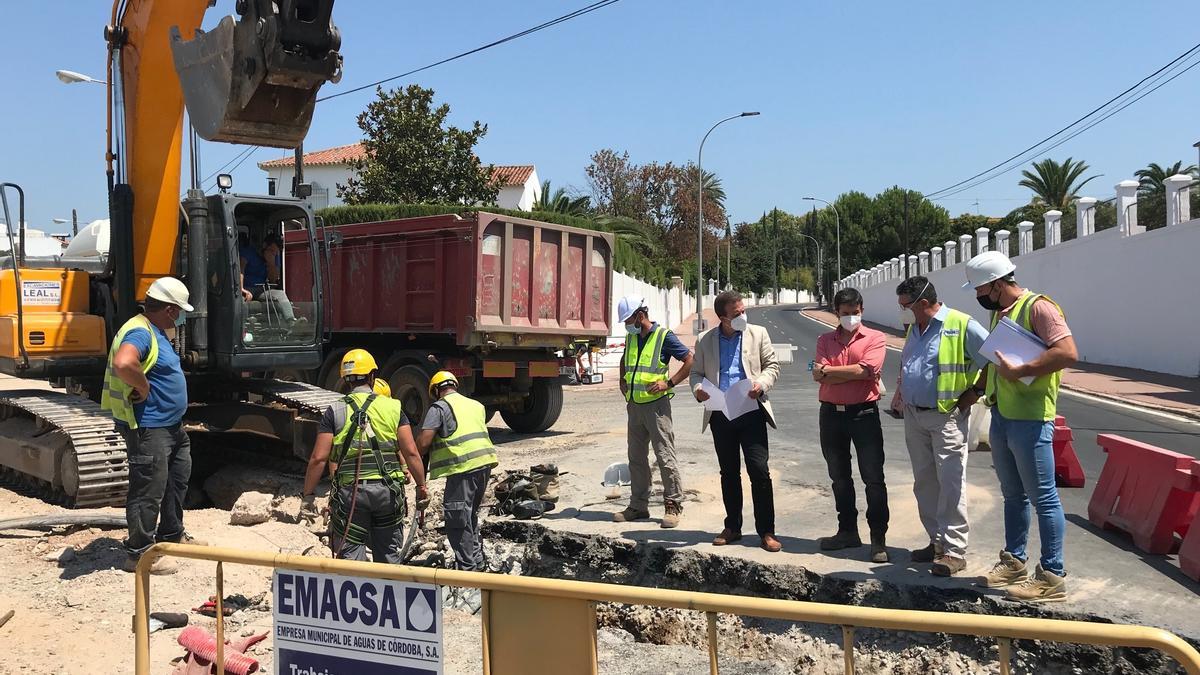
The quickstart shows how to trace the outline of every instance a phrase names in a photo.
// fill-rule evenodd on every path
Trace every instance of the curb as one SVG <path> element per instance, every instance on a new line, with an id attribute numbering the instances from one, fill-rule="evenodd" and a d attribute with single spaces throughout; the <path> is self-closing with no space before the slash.
<path id="1" fill-rule="evenodd" d="M 1070 392 L 1097 398 L 1137 408 L 1141 408 L 1163 414 L 1178 417 L 1189 422 L 1200 422 L 1200 410 L 1193 410 L 1177 408 L 1142 401 L 1074 385 L 1063 382 L 1060 386 Z M 802 315 L 832 328 L 836 325 L 831 324 L 822 317 L 813 315 L 809 310 L 802 310 Z"/>

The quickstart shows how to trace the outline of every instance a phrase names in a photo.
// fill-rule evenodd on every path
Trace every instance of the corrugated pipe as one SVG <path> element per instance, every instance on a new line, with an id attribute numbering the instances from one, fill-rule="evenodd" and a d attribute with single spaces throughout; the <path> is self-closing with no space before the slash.
<path id="1" fill-rule="evenodd" d="M 177 640 L 180 645 L 196 656 L 211 663 L 216 661 L 217 643 L 215 637 L 199 626 L 188 626 L 180 634 Z M 258 671 L 259 664 L 256 659 L 237 651 L 227 644 L 225 651 L 225 671 L 233 675 L 247 675 Z"/>

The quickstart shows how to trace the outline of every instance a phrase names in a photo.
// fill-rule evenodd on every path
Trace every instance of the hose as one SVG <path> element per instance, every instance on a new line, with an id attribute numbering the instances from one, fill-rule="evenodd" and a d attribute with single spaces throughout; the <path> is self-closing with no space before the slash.
<path id="1" fill-rule="evenodd" d="M 204 629 L 197 626 L 189 626 L 183 630 L 177 639 L 178 644 L 196 656 L 210 663 L 215 663 L 217 658 L 216 639 Z M 259 665 L 257 660 L 238 651 L 227 644 L 224 655 L 225 662 L 224 666 L 225 672 L 235 675 L 247 675 L 258 671 Z"/>
<path id="2" fill-rule="evenodd" d="M 117 529 L 127 527 L 127 521 L 125 516 L 96 512 L 80 512 L 76 513 L 37 516 L 4 520 L 0 520 L 0 531 L 22 529 L 32 530 L 49 529 L 60 526 L 86 526 Z"/>

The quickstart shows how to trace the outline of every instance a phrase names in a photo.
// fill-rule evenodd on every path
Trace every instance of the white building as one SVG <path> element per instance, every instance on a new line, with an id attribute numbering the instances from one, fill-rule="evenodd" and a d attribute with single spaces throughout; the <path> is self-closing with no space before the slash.
<path id="1" fill-rule="evenodd" d="M 365 150 L 360 142 L 306 153 L 304 157 L 304 180 L 313 185 L 312 204 L 314 209 L 340 205 L 344 203 L 337 195 L 337 184 L 344 185 L 353 174 L 351 163 L 363 157 Z M 530 210 L 535 201 L 540 197 L 541 183 L 533 165 L 496 166 L 494 172 L 500 188 L 497 200 L 498 207 L 509 209 Z M 258 167 L 267 173 L 268 194 L 290 194 L 295 171 L 293 155 L 282 158 L 258 163 Z"/>

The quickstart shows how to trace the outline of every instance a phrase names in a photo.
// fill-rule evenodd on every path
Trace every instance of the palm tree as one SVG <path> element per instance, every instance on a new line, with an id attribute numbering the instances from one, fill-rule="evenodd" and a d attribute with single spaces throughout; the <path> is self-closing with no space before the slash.
<path id="1" fill-rule="evenodd" d="M 704 170 L 702 186 L 704 203 L 711 206 L 715 204 L 723 214 L 726 195 L 721 180 L 715 173 Z M 679 189 L 685 190 L 693 199 L 696 192 L 696 170 L 694 165 L 689 164 L 682 173 Z"/>
<path id="2" fill-rule="evenodd" d="M 1052 208 L 1061 210 L 1066 208 L 1077 198 L 1079 189 L 1098 176 L 1093 176 L 1078 182 L 1080 177 L 1090 167 L 1084 162 L 1068 158 L 1061 164 L 1051 159 L 1046 159 L 1032 164 L 1034 171 L 1022 170 L 1023 179 L 1017 184 L 1032 190 L 1035 194 L 1033 202 Z"/>
<path id="3" fill-rule="evenodd" d="M 1197 165 L 1182 166 L 1182 161 L 1178 161 L 1166 168 L 1152 162 L 1145 168 L 1134 172 L 1140 181 L 1139 192 L 1145 195 L 1163 193 L 1165 184 L 1165 179 L 1176 174 L 1195 175 L 1197 171 Z"/>
<path id="4" fill-rule="evenodd" d="M 538 211 L 560 213 L 577 216 L 585 215 L 590 207 L 590 197 L 586 196 L 571 197 L 564 188 L 551 191 L 551 180 L 545 180 L 542 185 L 541 193 L 532 206 L 531 211 Z"/>
<path id="5" fill-rule="evenodd" d="M 595 219 L 596 224 L 602 229 L 610 232 L 643 255 L 651 256 L 660 253 L 662 246 L 657 242 L 646 226 L 633 219 L 621 216 L 601 215 Z"/>

